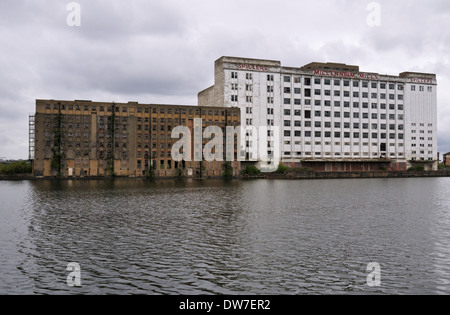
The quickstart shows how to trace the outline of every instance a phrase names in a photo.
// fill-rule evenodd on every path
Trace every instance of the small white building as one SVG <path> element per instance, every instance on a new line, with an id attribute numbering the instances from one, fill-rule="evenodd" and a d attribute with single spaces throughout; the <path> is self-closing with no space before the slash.
<path id="1" fill-rule="evenodd" d="M 396 76 L 362 72 L 355 66 L 333 63 L 312 63 L 299 68 L 282 66 L 279 61 L 226 57 L 222 57 L 215 62 L 215 82 L 213 86 L 199 93 L 198 100 L 200 106 L 240 107 L 244 140 L 243 144 L 247 159 L 252 160 L 251 149 L 254 139 L 250 127 L 268 127 L 267 138 L 263 137 L 257 141 L 263 141 L 270 155 L 278 146 L 283 163 L 293 167 L 309 167 L 321 171 L 376 170 L 381 169 L 404 170 L 417 163 L 423 165 L 428 169 L 437 169 L 438 163 L 437 138 L 437 83 L 435 74 L 405 72 Z M 280 130 L 279 136 L 270 131 L 272 127 Z"/>

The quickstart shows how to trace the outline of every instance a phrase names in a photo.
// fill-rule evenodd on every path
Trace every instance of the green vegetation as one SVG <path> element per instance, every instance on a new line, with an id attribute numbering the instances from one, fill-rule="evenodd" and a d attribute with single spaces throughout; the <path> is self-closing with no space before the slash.
<path id="1" fill-rule="evenodd" d="M 156 166 L 156 162 L 154 162 L 154 164 L 153 162 L 147 170 L 146 168 L 146 178 L 149 180 L 153 180 L 155 177 Z"/>
<path id="2" fill-rule="evenodd" d="M 200 161 L 199 164 L 199 168 L 198 170 L 199 174 L 198 176 L 199 178 L 203 178 L 203 174 L 204 174 L 206 169 L 205 168 L 204 162 L 202 161 Z"/>
<path id="3" fill-rule="evenodd" d="M 52 148 L 53 157 L 51 161 L 51 166 L 52 170 L 56 172 L 57 172 L 59 176 L 61 173 L 63 157 L 62 150 L 62 128 L 61 130 L 62 122 L 62 115 L 60 111 L 59 112 L 57 116 L 56 126 L 53 132 L 54 136 L 54 144 Z"/>
<path id="4" fill-rule="evenodd" d="M 407 170 L 410 171 L 419 172 L 423 172 L 425 169 L 426 168 L 422 165 L 418 165 L 416 166 L 411 167 Z"/>
<path id="5" fill-rule="evenodd" d="M 176 177 L 180 179 L 183 178 L 184 178 L 185 174 L 185 172 L 184 168 L 180 167 L 178 167 L 176 171 Z"/>
<path id="6" fill-rule="evenodd" d="M 447 166 L 446 167 L 444 163 L 439 163 L 438 168 L 440 170 L 445 170 L 450 168 Z"/>
<path id="7" fill-rule="evenodd" d="M 296 168 L 292 169 L 292 171 L 297 172 L 314 172 L 312 168 L 302 167 L 304 168 Z"/>
<path id="8" fill-rule="evenodd" d="M 290 171 L 291 169 L 287 166 L 286 166 L 281 163 L 280 163 L 278 167 L 278 171 L 277 169 L 276 173 L 283 174 Z"/>
<path id="9" fill-rule="evenodd" d="M 262 172 L 255 166 L 247 166 L 246 169 L 241 172 L 243 176 L 244 175 L 255 176 L 260 174 Z"/>
<path id="10" fill-rule="evenodd" d="M 231 163 L 231 162 L 226 161 L 228 162 L 224 162 L 223 169 L 224 167 L 224 172 L 223 172 L 222 176 L 226 178 L 229 178 L 233 176 L 233 167 Z"/>
<path id="11" fill-rule="evenodd" d="M 31 174 L 32 172 L 32 168 L 31 164 L 25 161 L 18 161 L 20 162 L 15 162 L 8 164 L 0 164 L 0 174 L 3 175 L 25 174 Z"/>
<path id="12" fill-rule="evenodd" d="M 116 117 L 115 112 L 115 103 L 113 103 L 112 106 L 112 112 L 111 117 L 108 117 L 108 134 L 110 142 L 108 146 L 109 147 L 107 163 L 107 171 L 111 173 L 110 174 L 111 177 L 115 177 L 115 156 L 114 152 L 115 146 L 115 126 L 116 120 L 115 122 Z"/>

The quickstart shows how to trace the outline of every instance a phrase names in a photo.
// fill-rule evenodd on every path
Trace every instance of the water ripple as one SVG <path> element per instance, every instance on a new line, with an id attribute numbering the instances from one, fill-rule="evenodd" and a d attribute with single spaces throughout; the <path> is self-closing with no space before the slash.
<path id="1" fill-rule="evenodd" d="M 1 207 L 0 238 L 2 245 L 0 249 L 0 293 L 9 294 L 287 294 L 450 294 L 450 195 L 445 188 L 450 184 L 447 178 L 430 179 L 407 179 L 300 181 L 166 181 L 155 183 L 136 180 L 92 181 L 76 181 L 0 182 L 0 195 L 4 201 Z M 69 262 L 78 262 L 82 268 L 82 288 L 69 288 L 66 283 Z M 367 286 L 367 265 L 372 262 L 380 263 L 382 270 L 382 286 L 374 289 Z"/>

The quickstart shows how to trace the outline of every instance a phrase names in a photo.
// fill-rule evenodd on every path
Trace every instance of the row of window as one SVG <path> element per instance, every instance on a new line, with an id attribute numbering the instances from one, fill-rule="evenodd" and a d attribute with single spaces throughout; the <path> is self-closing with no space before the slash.
<path id="1" fill-rule="evenodd" d="M 226 116 L 226 111 L 212 110 L 189 109 L 169 108 L 152 108 L 151 113 L 168 114 L 179 114 L 200 115 L 200 113 L 203 115 L 217 115 Z M 66 105 L 61 105 L 61 110 L 71 110 L 82 111 L 80 110 L 88 111 L 92 111 L 96 112 L 98 108 L 100 112 L 105 112 L 105 107 L 107 112 L 112 112 L 114 106 L 94 105 L 89 106 L 87 105 Z M 137 107 L 136 109 L 138 113 L 150 113 L 150 107 Z M 128 112 L 129 106 L 125 106 L 123 107 L 114 107 L 114 112 Z M 53 109 L 58 111 L 58 104 L 54 104 Z M 46 109 L 51 109 L 51 105 L 46 103 Z M 233 115 L 236 116 L 238 115 L 238 111 L 233 111 Z M 231 111 L 229 111 L 228 116 L 232 115 Z"/>
<path id="2" fill-rule="evenodd" d="M 343 153 L 337 152 L 333 153 L 329 152 L 315 152 L 314 156 L 333 156 L 337 157 L 344 156 L 359 156 L 361 155 L 363 156 L 367 156 L 371 155 L 367 152 L 362 153 L 358 152 L 352 152 L 354 153 L 347 152 Z M 284 157 L 293 157 L 298 156 L 296 157 L 307 156 L 313 156 L 312 152 L 284 152 Z M 390 157 L 403 157 L 405 153 L 390 153 Z M 376 152 L 372 152 L 372 156 L 380 156 L 380 153 Z"/>
<path id="3" fill-rule="evenodd" d="M 419 86 L 419 90 L 420 92 L 424 92 L 425 91 L 425 87 L 423 86 Z M 433 87 L 429 86 L 427 88 L 428 93 L 429 92 L 433 92 Z M 411 86 L 411 91 L 416 91 L 416 86 L 414 85 Z"/>
<path id="4" fill-rule="evenodd" d="M 334 128 L 338 128 L 351 129 L 349 128 L 358 129 L 369 129 L 369 124 L 367 123 L 359 124 L 361 123 L 354 123 L 352 124 L 347 122 L 342 124 L 341 122 L 334 122 L 334 125 L 330 122 L 324 122 L 322 125 L 322 121 L 317 121 L 313 124 L 315 128 L 321 128 L 322 126 L 326 128 L 332 128 L 332 124 Z M 387 124 L 371 124 L 370 126 L 372 130 L 387 130 L 389 126 L 389 131 L 390 130 L 404 130 L 404 125 L 400 124 L 399 125 L 395 124 L 391 124 L 388 126 Z M 302 127 L 301 121 L 295 121 L 293 124 L 291 120 L 284 120 L 284 127 L 289 127 L 293 126 L 298 127 Z M 304 127 L 312 127 L 311 121 L 304 121 Z"/>
<path id="5" fill-rule="evenodd" d="M 325 117 L 344 118 L 365 119 L 369 119 L 369 116 L 371 119 L 390 120 L 397 120 L 404 121 L 404 114 L 382 114 L 374 113 L 346 112 L 334 111 L 336 112 L 328 111 L 318 111 L 304 110 L 304 119 L 312 119 L 312 115 L 314 112 L 314 117 Z M 296 110 L 284 109 L 284 116 L 291 116 L 292 114 L 295 116 L 302 116 L 302 110 Z M 269 108 L 267 111 L 267 115 L 273 115 L 273 109 Z"/>
<path id="6" fill-rule="evenodd" d="M 348 132 L 342 132 L 338 131 L 334 132 L 328 131 L 324 132 L 320 131 L 298 131 L 284 130 L 284 137 L 303 137 L 310 138 L 314 135 L 315 138 L 322 138 L 322 134 L 324 138 L 332 138 L 333 135 L 335 139 L 336 138 L 350 138 L 357 139 L 361 138 L 365 139 L 369 139 L 369 137 L 373 139 L 389 139 L 393 140 L 397 139 L 400 140 L 404 140 L 404 134 L 400 133 L 399 134 L 393 133 L 388 134 L 386 133 L 370 133 L 372 134 L 367 133 L 353 132 L 354 133 Z"/>
<path id="7" fill-rule="evenodd" d="M 331 100 L 314 100 L 314 105 L 317 106 L 331 106 Z M 369 103 L 365 102 L 361 103 L 358 102 L 352 102 L 354 108 L 359 108 L 362 103 L 362 108 L 368 108 Z M 347 101 L 342 102 L 340 101 L 334 101 L 334 106 L 341 106 L 341 104 L 344 104 L 344 107 L 350 107 L 351 102 Z M 253 103 L 253 96 L 249 95 L 245 95 L 245 103 Z M 286 105 L 292 105 L 292 98 L 284 98 L 282 102 Z M 238 95 L 231 95 L 231 102 L 235 103 L 239 101 Z M 269 96 L 267 99 L 267 104 L 274 104 L 274 97 Z M 299 97 L 294 100 L 294 105 L 302 105 L 302 101 Z M 304 99 L 304 105 L 312 105 L 312 99 Z M 389 98 L 390 101 L 395 101 L 395 95 L 390 95 Z M 403 95 L 398 95 L 398 100 L 401 101 L 403 100 Z M 380 104 L 381 108 L 386 108 L 386 104 Z M 374 106 L 378 106 L 378 103 L 370 103 Z M 381 100 L 387 100 L 384 96 Z M 404 105 L 400 104 L 401 107 L 403 111 L 403 106 Z M 309 93 L 307 96 L 308 97 L 312 96 Z M 395 106 L 394 103 L 390 105 Z"/>
<path id="8" fill-rule="evenodd" d="M 395 90 L 396 86 L 396 83 L 374 82 L 364 81 L 358 80 L 354 80 L 330 79 L 315 78 L 313 79 L 310 77 L 304 77 L 303 81 L 301 76 L 293 76 L 293 80 L 291 76 L 283 76 L 283 81 L 286 83 L 291 83 L 292 79 L 295 84 L 302 84 L 302 80 L 305 86 L 311 86 L 312 81 L 316 85 L 320 85 L 331 86 L 332 81 L 335 86 L 341 86 L 348 87 L 351 85 L 356 88 L 362 87 L 363 88 L 369 88 L 369 84 L 372 89 L 384 89 Z M 245 76 L 246 80 L 253 80 L 253 73 L 246 73 Z M 238 79 L 238 72 L 231 72 L 231 79 Z M 267 76 L 267 82 L 274 82 L 274 76 L 269 74 Z M 404 85 L 402 84 L 398 84 L 398 90 L 404 90 Z"/>

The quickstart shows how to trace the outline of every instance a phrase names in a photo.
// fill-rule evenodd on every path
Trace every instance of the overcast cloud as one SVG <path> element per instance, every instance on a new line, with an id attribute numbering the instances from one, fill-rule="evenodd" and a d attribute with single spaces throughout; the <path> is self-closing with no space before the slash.
<path id="1" fill-rule="evenodd" d="M 197 93 L 213 84 L 213 62 L 221 56 L 233 56 L 280 60 L 284 66 L 299 67 L 314 61 L 340 62 L 360 66 L 361 71 L 396 75 L 405 71 L 432 72 L 438 75 L 439 139 L 439 152 L 444 153 L 450 151 L 450 7 L 450 0 L 410 1 L 377 1 L 381 6 L 381 27 L 369 27 L 367 5 L 373 1 L 339 0 L 300 1 L 296 0 L 166 0 L 162 1 L 146 0 L 78 0 L 81 7 L 81 27 L 69 27 L 66 22 L 69 12 L 66 8 L 71 1 L 55 0 L 0 0 L 0 157 L 23 159 L 28 158 L 28 114 L 35 112 L 35 99 L 88 99 L 99 101 L 184 104 L 197 105 Z"/>

